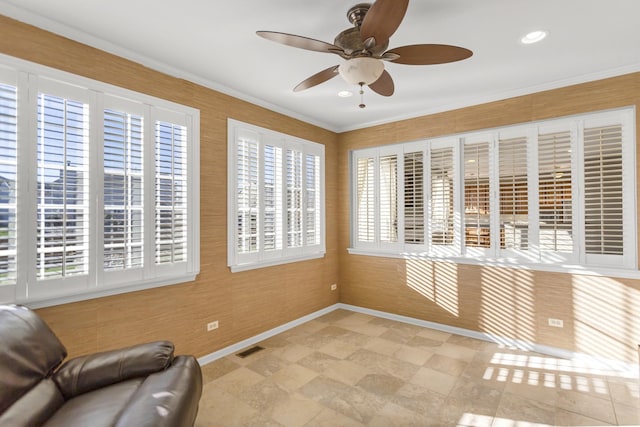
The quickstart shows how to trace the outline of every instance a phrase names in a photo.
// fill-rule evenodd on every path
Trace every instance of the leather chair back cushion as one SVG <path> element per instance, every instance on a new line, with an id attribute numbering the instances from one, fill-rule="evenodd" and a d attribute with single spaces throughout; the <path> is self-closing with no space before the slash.
<path id="1" fill-rule="evenodd" d="M 23 306 L 15 305 L 0 305 L 0 414 L 4 413 L 11 405 L 33 388 L 41 381 L 49 376 L 67 355 L 66 349 L 51 330 L 37 314 Z"/>

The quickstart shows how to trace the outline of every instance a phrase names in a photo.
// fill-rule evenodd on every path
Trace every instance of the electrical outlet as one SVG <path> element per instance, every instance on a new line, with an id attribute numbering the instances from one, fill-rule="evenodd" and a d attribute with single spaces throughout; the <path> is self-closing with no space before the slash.
<path id="1" fill-rule="evenodd" d="M 332 284 L 331 287 L 331 291 L 335 291 L 337 288 L 337 284 Z"/>
<path id="2" fill-rule="evenodd" d="M 560 328 L 563 328 L 563 320 L 559 319 L 549 318 L 548 321 L 549 326 Z"/>
<path id="3" fill-rule="evenodd" d="M 219 323 L 216 319 L 216 321 L 211 322 L 207 324 L 207 331 L 211 331 L 216 329 L 219 327 Z"/>

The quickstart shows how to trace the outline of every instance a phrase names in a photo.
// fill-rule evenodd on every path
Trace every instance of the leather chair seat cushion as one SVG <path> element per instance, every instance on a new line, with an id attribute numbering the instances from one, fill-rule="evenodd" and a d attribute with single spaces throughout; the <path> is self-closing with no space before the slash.
<path id="1" fill-rule="evenodd" d="M 83 394 L 77 396 L 67 401 L 44 425 L 44 427 L 72 427 L 76 426 L 97 427 L 109 427 L 114 425 L 114 420 L 118 419 L 118 414 L 128 405 L 129 401 L 139 388 L 145 378 L 137 378 L 112 385 L 108 387 L 102 388 Z"/>
<path id="2" fill-rule="evenodd" d="M 60 391 L 54 381 L 50 379 L 43 380 L 30 390 L 11 406 L 4 413 L 0 414 L 0 426 L 25 427 L 41 426 L 48 419 L 64 404 L 64 399 Z"/>

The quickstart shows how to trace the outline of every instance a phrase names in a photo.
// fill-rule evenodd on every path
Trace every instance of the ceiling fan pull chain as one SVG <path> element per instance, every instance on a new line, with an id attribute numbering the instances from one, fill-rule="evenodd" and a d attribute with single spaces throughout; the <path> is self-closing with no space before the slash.
<path id="1" fill-rule="evenodd" d="M 364 91 L 363 89 L 364 83 L 360 83 L 360 94 L 361 102 L 359 105 L 360 108 L 364 108 L 367 106 L 364 104 L 363 97 Z"/>

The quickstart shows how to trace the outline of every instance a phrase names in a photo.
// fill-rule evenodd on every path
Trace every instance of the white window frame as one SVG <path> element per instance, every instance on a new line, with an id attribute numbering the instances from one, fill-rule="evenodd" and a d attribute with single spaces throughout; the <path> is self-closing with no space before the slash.
<path id="1" fill-rule="evenodd" d="M 228 134 L 227 167 L 228 174 L 227 203 L 227 248 L 228 254 L 227 265 L 233 273 L 248 270 L 324 257 L 326 251 L 325 234 L 325 152 L 324 145 L 281 133 L 229 118 L 227 125 Z M 238 182 L 237 143 L 239 135 L 244 133 L 253 134 L 257 142 L 258 182 L 257 245 L 256 250 L 247 252 L 238 251 L 237 244 L 238 239 L 237 218 L 238 207 L 237 186 Z M 265 250 L 263 228 L 265 183 L 262 156 L 266 145 L 280 148 L 282 161 L 281 174 L 280 218 L 282 222 L 280 240 L 282 245 L 279 249 Z M 302 154 L 302 246 L 288 247 L 287 240 L 287 150 L 293 150 Z M 317 155 L 319 162 L 319 195 L 315 195 L 319 203 L 319 219 L 318 243 L 307 242 L 306 177 L 306 155 Z"/>
<path id="2" fill-rule="evenodd" d="M 431 139 L 351 151 L 351 247 L 347 250 L 352 254 L 401 258 L 443 260 L 466 264 L 486 265 L 535 270 L 640 278 L 637 256 L 636 157 L 636 137 L 635 106 L 471 132 Z M 425 245 L 404 244 L 404 185 L 403 162 L 399 161 L 398 182 L 399 248 L 375 242 L 358 242 L 357 237 L 357 224 L 355 195 L 357 191 L 357 159 L 364 157 L 373 158 L 376 169 L 379 156 L 386 152 L 424 152 Z M 582 184 L 584 169 L 582 131 L 585 127 L 596 127 L 615 124 L 622 126 L 622 163 L 623 185 L 622 218 L 624 238 L 622 255 L 589 255 L 585 254 L 584 235 L 585 211 Z M 571 139 L 571 232 L 574 237 L 572 253 L 555 254 L 540 250 L 540 200 L 538 162 L 538 136 L 561 130 L 568 131 Z M 528 212 L 528 249 L 502 249 L 500 242 L 500 207 L 498 153 L 500 140 L 521 137 L 526 140 Z M 465 242 L 464 201 L 464 147 L 483 142 L 488 143 L 489 159 L 489 207 L 490 247 L 466 247 Z M 425 165 L 430 165 L 431 148 L 444 146 L 454 146 L 454 209 L 455 213 L 454 242 L 449 246 L 436 248 L 431 244 L 429 219 L 430 173 Z M 373 194 L 379 193 L 377 178 L 374 183 Z M 375 229 L 380 228 L 377 213 L 374 219 Z"/>
<path id="3" fill-rule="evenodd" d="M 199 133 L 200 113 L 197 109 L 51 68 L 5 55 L 0 55 L 0 83 L 9 84 L 18 88 L 18 137 L 17 258 L 17 279 L 15 285 L 0 286 L 0 303 L 26 303 L 33 307 L 43 307 L 192 281 L 196 278 L 200 268 L 199 219 Z M 87 275 L 46 280 L 36 280 L 35 263 L 35 245 L 36 197 L 28 189 L 36 189 L 37 147 L 33 143 L 37 136 L 37 98 L 39 92 L 83 101 L 89 105 L 89 143 L 88 151 L 89 177 L 89 270 Z M 142 113 L 144 117 L 144 224 L 144 267 L 127 270 L 105 272 L 103 268 L 103 240 L 104 220 L 103 181 L 104 177 L 103 152 L 104 108 L 115 109 L 120 107 L 132 113 Z M 153 129 L 156 120 L 167 120 L 187 127 L 187 254 L 186 261 L 165 265 L 156 265 L 154 255 L 154 151 L 155 141 Z"/>

